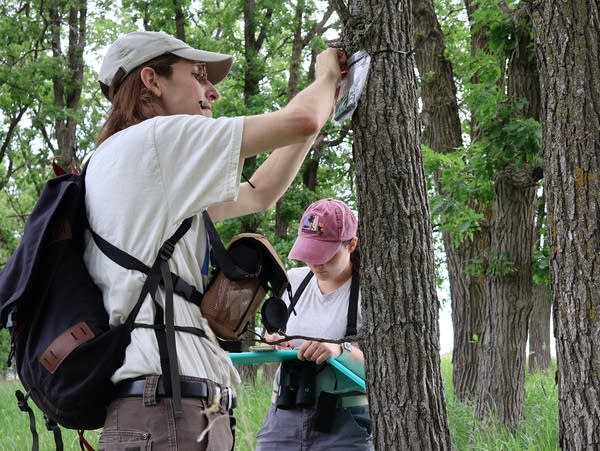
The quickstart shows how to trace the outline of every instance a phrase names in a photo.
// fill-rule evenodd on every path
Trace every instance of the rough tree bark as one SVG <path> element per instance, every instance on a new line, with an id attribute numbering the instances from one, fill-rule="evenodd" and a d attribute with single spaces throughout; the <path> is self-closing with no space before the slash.
<path id="1" fill-rule="evenodd" d="M 588 450 L 600 448 L 600 305 L 600 265 L 598 260 L 600 245 L 600 75 L 600 6 L 597 1 L 581 0 L 565 0 L 558 2 L 532 0 L 528 2 L 535 29 L 538 59 L 541 78 L 543 147 L 545 166 L 545 191 L 547 198 L 551 280 L 558 369 L 560 447 L 566 450 Z"/>
<path id="2" fill-rule="evenodd" d="M 551 315 L 551 294 L 547 286 L 543 285 L 533 285 L 533 307 L 530 319 L 529 336 L 529 344 L 528 367 L 530 372 L 547 371 L 551 365 L 550 341 L 551 337 L 550 323 Z"/>
<path id="3" fill-rule="evenodd" d="M 341 1 L 337 1 L 337 10 L 344 26 L 344 38 L 348 53 L 361 49 L 367 50 L 372 56 L 370 77 L 352 122 L 355 135 L 353 151 L 356 166 L 361 253 L 365 256 L 360 271 L 365 321 L 363 346 L 366 354 L 366 372 L 374 442 L 377 449 L 427 450 L 450 449 L 450 439 L 440 371 L 438 314 L 439 306 L 436 292 L 430 216 L 420 150 L 420 136 L 414 63 L 409 52 L 413 47 L 410 1 L 350 1 L 347 9 Z"/>
<path id="4" fill-rule="evenodd" d="M 496 173 L 494 181 L 493 219 L 491 229 L 489 272 L 484 308 L 485 316 L 483 337 L 479 365 L 477 393 L 476 414 L 490 420 L 498 415 L 498 420 L 507 427 L 514 428 L 522 421 L 524 402 L 524 388 L 529 317 L 533 306 L 532 291 L 532 254 L 535 244 L 536 193 L 542 174 L 541 169 L 536 163 L 529 163 L 532 159 L 532 149 L 522 146 L 511 159 L 517 159 L 517 164 L 510 161 Z M 513 21 L 512 36 L 515 43 L 507 64 L 508 101 L 516 108 L 526 101 L 520 109 L 524 118 L 537 118 L 539 114 L 539 86 L 535 55 L 531 55 L 530 23 L 522 10 L 506 11 Z"/>
<path id="5" fill-rule="evenodd" d="M 551 365 L 551 331 L 550 327 L 552 306 L 552 302 L 549 281 L 546 284 L 534 283 L 532 296 L 533 306 L 532 312 L 530 317 L 529 332 L 529 345 L 528 366 L 530 372 L 546 371 L 550 369 Z M 545 222 L 546 213 L 545 208 L 545 195 L 542 195 L 538 200 L 536 219 L 536 244 L 535 251 L 542 251 L 546 237 L 542 230 Z"/>
<path id="6" fill-rule="evenodd" d="M 477 416 L 488 419 L 497 417 L 500 422 L 510 428 L 517 426 L 522 420 L 524 398 L 525 348 L 528 332 L 528 323 L 531 310 L 531 253 L 534 234 L 534 227 L 536 182 L 535 173 L 538 169 L 523 165 L 519 167 L 510 166 L 499 172 L 495 178 L 491 248 L 490 268 L 484 307 L 485 322 L 479 365 L 476 410 Z"/>
<path id="7" fill-rule="evenodd" d="M 524 9 L 520 9 L 512 16 L 515 22 L 515 28 L 518 32 L 516 39 L 517 43 L 509 61 L 508 74 L 508 96 L 515 100 L 522 99 L 528 100 L 523 106 L 523 113 L 525 117 L 533 118 L 539 121 L 540 117 L 540 91 L 539 74 L 530 31 L 533 26 Z M 540 371 L 550 369 L 550 324 L 551 302 L 548 287 L 535 284 L 532 278 L 532 285 L 531 302 L 532 308 L 529 320 L 529 371 Z M 545 197 L 536 198 L 537 208 L 535 223 L 534 249 L 538 249 L 542 246 L 541 225 L 544 216 Z M 520 20 L 527 24 L 525 27 L 517 25 Z"/>
<path id="8" fill-rule="evenodd" d="M 420 94 L 422 101 L 421 119 L 423 128 L 423 142 L 436 152 L 445 153 L 450 152 L 462 146 L 461 127 L 452 64 L 444 55 L 445 47 L 444 37 L 431 0 L 413 0 L 414 33 L 416 50 L 415 57 L 420 75 Z M 453 325 L 453 387 L 455 396 L 460 400 L 464 401 L 472 397 L 476 387 L 478 359 L 478 342 L 472 338 L 481 334 L 481 315 L 478 301 L 482 296 L 482 290 L 477 290 L 479 277 L 468 274 L 465 269 L 476 248 L 477 241 L 466 240 L 457 247 L 451 234 L 442 231 L 450 290 Z M 436 189 L 439 194 L 443 195 L 445 190 L 440 181 L 440 174 L 434 174 Z"/>

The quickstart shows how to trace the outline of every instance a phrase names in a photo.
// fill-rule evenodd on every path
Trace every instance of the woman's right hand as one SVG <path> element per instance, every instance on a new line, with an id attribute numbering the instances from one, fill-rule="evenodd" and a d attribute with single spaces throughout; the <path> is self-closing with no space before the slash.
<path id="1" fill-rule="evenodd" d="M 346 64 L 347 58 L 345 53 L 339 49 L 332 48 L 328 48 L 317 55 L 315 70 L 315 78 L 330 76 L 334 78 L 336 85 L 340 82 L 342 75 L 347 72 L 347 66 Z"/>
<path id="2" fill-rule="evenodd" d="M 284 338 L 283 336 L 277 333 L 269 334 L 271 333 L 265 332 L 264 337 L 265 341 L 269 343 L 273 343 L 278 341 Z M 277 343 L 275 345 L 277 349 L 288 349 L 292 347 L 289 340 L 288 340 Z"/>

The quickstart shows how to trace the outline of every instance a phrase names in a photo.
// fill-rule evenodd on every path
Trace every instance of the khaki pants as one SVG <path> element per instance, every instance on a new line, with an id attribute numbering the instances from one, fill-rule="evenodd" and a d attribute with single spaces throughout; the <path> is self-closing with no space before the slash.
<path id="1" fill-rule="evenodd" d="M 208 451 L 217 451 L 232 450 L 234 445 L 233 428 L 233 417 L 223 411 L 213 412 L 202 399 L 182 398 L 183 416 L 175 419 L 170 398 L 158 398 L 155 405 L 145 406 L 142 397 L 117 398 L 109 406 L 106 420 L 99 441 L 99 450 L 112 451 L 174 450 L 185 451 L 191 450 Z"/>

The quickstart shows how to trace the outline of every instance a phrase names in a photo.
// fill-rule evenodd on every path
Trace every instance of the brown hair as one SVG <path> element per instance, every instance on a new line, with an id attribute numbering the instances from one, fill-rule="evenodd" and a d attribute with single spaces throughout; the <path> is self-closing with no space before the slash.
<path id="1" fill-rule="evenodd" d="M 170 77 L 172 73 L 171 65 L 183 58 L 170 54 L 164 54 L 141 65 L 131 71 L 120 85 L 112 100 L 112 105 L 107 119 L 101 129 L 96 144 L 100 144 L 114 134 L 131 126 L 164 113 L 157 97 L 150 92 L 143 83 L 140 77 L 140 73 L 144 67 L 151 67 L 158 75 Z"/>
<path id="2" fill-rule="evenodd" d="M 354 250 L 350 254 L 350 261 L 352 268 L 352 274 L 354 275 L 358 275 L 360 267 L 360 253 L 358 243 Z M 346 247 L 350 245 L 351 240 L 346 240 L 342 242 L 342 245 L 346 246 Z"/>

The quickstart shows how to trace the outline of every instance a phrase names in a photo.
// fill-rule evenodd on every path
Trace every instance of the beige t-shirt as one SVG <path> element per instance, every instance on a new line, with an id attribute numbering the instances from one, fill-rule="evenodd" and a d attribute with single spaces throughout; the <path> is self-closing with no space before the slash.
<path id="1" fill-rule="evenodd" d="M 99 146 L 90 160 L 86 175 L 86 207 L 91 228 L 106 240 L 151 267 L 162 243 L 173 234 L 184 219 L 195 215 L 191 228 L 177 244 L 169 263 L 171 270 L 202 291 L 206 275 L 201 274 L 207 251 L 207 240 L 201 212 L 211 205 L 235 199 L 239 190 L 238 169 L 244 118 L 209 119 L 202 116 L 177 115 L 152 118 L 113 135 Z M 84 259 L 92 277 L 102 291 L 105 305 L 112 325 L 123 324 L 138 298 L 146 276 L 139 272 L 122 268 L 103 254 L 88 234 Z M 227 354 L 213 341 L 182 332 L 175 332 L 180 375 L 208 378 L 227 385 L 239 383 L 239 376 Z M 162 374 L 154 329 L 137 328 L 133 331 L 123 366 L 113 374 L 112 382 L 152 374 Z M 214 338 L 198 307 L 174 294 L 174 319 L 176 325 L 201 328 Z M 154 304 L 148 295 L 136 319 L 138 323 L 152 324 L 154 320 Z M 164 293 L 160 288 L 157 298 L 164 308 Z"/>

